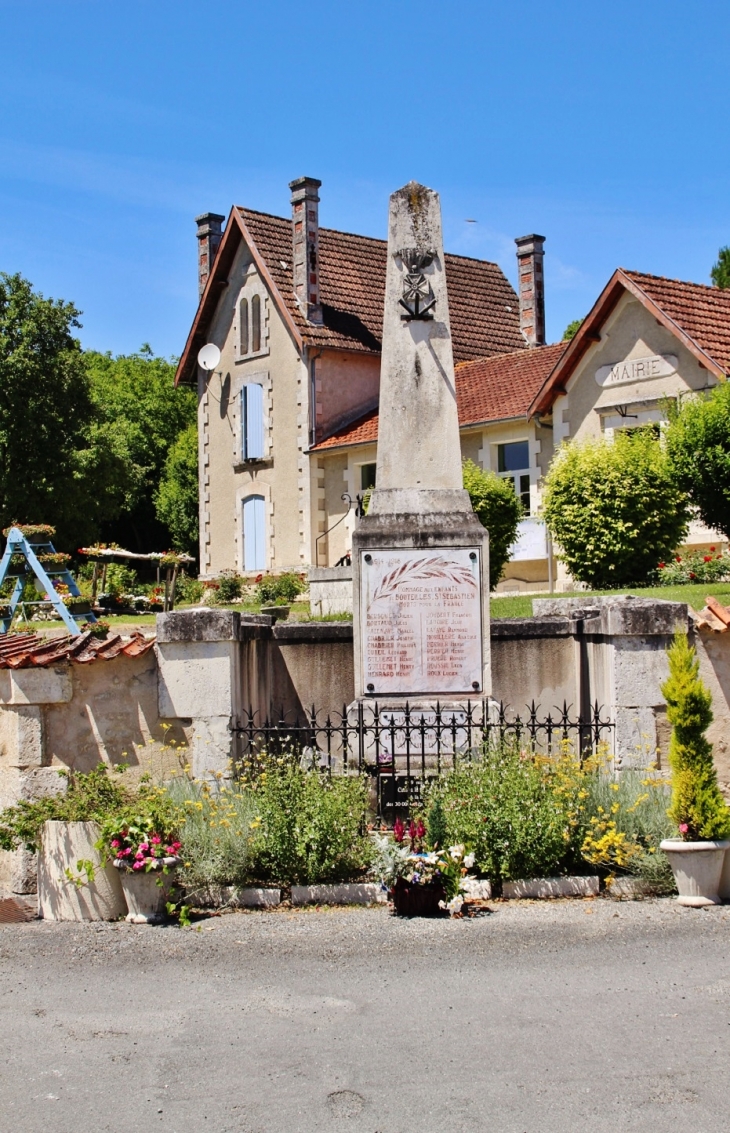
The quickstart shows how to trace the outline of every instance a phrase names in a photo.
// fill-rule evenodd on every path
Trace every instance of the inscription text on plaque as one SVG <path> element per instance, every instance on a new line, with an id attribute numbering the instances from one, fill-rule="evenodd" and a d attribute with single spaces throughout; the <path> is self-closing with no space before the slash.
<path id="1" fill-rule="evenodd" d="M 408 549 L 376 550 L 361 555 L 362 668 L 366 693 L 374 697 L 389 694 L 475 694 L 482 690 L 482 623 L 479 548 L 441 548 L 421 550 Z"/>

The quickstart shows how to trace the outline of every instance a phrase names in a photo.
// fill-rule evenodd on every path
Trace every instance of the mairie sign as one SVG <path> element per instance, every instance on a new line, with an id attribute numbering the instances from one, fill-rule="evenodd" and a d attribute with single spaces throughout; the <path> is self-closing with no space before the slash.
<path id="1" fill-rule="evenodd" d="M 602 388 L 669 376 L 676 372 L 678 361 L 676 355 L 655 355 L 646 357 L 634 358 L 602 366 L 595 372 L 595 380 Z"/>

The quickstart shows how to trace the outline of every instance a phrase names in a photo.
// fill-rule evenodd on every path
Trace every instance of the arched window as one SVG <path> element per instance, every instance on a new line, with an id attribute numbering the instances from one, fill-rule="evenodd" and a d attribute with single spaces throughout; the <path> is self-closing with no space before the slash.
<path id="1" fill-rule="evenodd" d="M 257 294 L 253 294 L 251 301 L 251 347 L 252 353 L 258 353 L 261 348 L 261 297 Z"/>
<path id="2" fill-rule="evenodd" d="M 239 309 L 239 350 L 241 355 L 247 355 L 249 350 L 248 300 L 244 298 L 240 300 Z"/>
<path id="3" fill-rule="evenodd" d="M 243 500 L 243 567 L 246 572 L 266 570 L 265 519 L 265 501 L 263 496 L 253 495 Z"/>

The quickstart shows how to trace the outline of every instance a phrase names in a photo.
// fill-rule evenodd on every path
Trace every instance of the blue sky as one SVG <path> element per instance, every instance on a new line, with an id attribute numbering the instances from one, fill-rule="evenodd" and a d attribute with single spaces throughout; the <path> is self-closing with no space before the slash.
<path id="1" fill-rule="evenodd" d="M 523 0 L 518 4 L 420 0 L 339 2 L 136 0 L 0 0 L 0 271 L 24 273 L 42 293 L 72 300 L 83 310 L 83 345 L 116 353 L 136 350 L 144 341 L 166 356 L 181 352 L 197 302 L 194 215 L 206 209 L 226 213 L 233 202 L 284 216 L 289 213 L 288 181 L 304 173 L 322 179 L 320 219 L 327 226 L 384 237 L 389 193 L 413 177 L 441 191 L 446 250 L 497 260 L 515 283 L 514 237 L 536 230 L 546 236 L 547 337 L 559 339 L 567 322 L 586 313 L 616 265 L 705 283 L 720 244 L 730 244 L 730 132 L 728 128 L 727 62 L 730 48 L 730 7 L 726 2 Z"/>

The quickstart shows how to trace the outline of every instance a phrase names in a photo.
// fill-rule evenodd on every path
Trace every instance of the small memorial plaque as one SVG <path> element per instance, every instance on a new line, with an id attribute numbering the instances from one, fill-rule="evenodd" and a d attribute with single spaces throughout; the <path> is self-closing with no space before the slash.
<path id="1" fill-rule="evenodd" d="M 480 582 L 480 548 L 443 548 L 428 550 L 398 549 L 367 552 L 361 554 L 362 670 L 365 693 L 374 697 L 392 694 L 474 694 L 482 691 L 482 618 Z"/>

